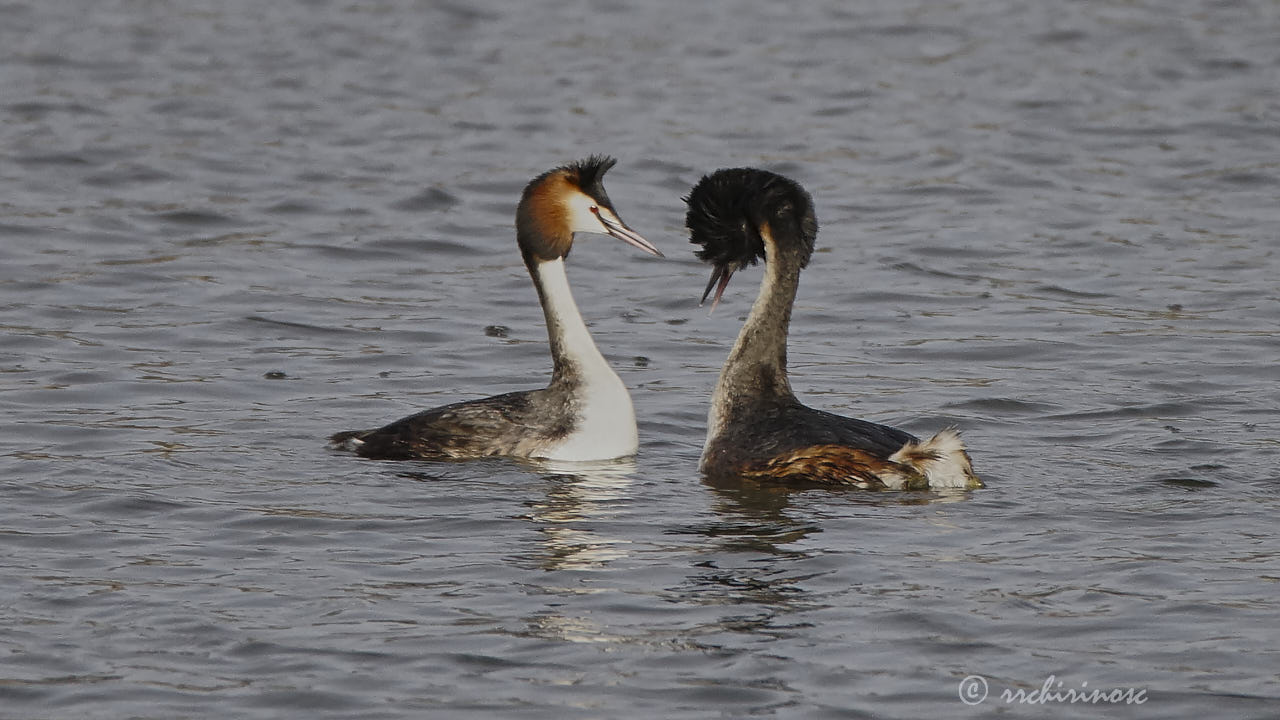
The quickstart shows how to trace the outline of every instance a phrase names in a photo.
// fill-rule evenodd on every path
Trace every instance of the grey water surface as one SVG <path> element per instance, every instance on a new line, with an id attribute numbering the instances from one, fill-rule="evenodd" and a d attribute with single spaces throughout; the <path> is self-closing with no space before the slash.
<path id="1" fill-rule="evenodd" d="M 1274 0 L 666 2 L 338 1 L 12 0 L 0 6 L 0 718 L 796 718 L 1045 717 L 1272 718 L 1280 716 L 1280 288 L 1280 4 Z M 795 309 L 790 355 L 793 385 L 807 404 L 924 433 L 960 426 L 988 488 L 965 494 L 786 491 L 708 485 L 696 472 L 709 392 L 758 285 L 759 268 L 739 273 L 714 316 L 696 305 L 708 273 L 689 252 L 681 197 L 705 171 L 755 165 L 791 175 L 813 193 L 822 230 Z M 569 260 L 574 291 L 600 346 L 633 391 L 643 443 L 635 460 L 569 469 L 494 460 L 464 464 L 369 462 L 323 449 L 328 433 L 390 421 L 420 408 L 544 384 L 550 371 L 540 310 L 513 241 L 513 206 L 532 175 L 592 152 L 620 158 L 605 182 L 623 218 L 668 254 L 654 259 L 605 237 L 582 237 Z M 1080 702 L 1093 689 L 1130 693 Z"/>

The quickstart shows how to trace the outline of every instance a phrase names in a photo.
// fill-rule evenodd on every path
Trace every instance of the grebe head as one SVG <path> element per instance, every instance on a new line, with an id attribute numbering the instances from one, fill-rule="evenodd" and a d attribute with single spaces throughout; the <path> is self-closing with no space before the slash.
<path id="1" fill-rule="evenodd" d="M 802 269 L 807 264 L 814 248 L 817 225 L 810 196 L 798 183 L 772 172 L 751 168 L 721 169 L 702 178 L 685 199 L 688 206 L 686 225 L 691 234 L 691 242 L 702 246 L 695 255 L 713 266 L 713 272 L 702 298 L 702 302 L 716 288 L 712 310 L 717 306 L 733 273 L 762 259 L 768 262 L 765 235 L 772 239 L 777 252 L 794 256 Z"/>
<path id="2" fill-rule="evenodd" d="M 593 155 L 587 159 L 555 168 L 535 178 L 525 188 L 517 212 L 517 238 L 527 265 L 566 257 L 572 246 L 574 233 L 583 232 L 607 234 L 654 255 L 662 256 L 661 252 L 648 241 L 625 225 L 618 216 L 602 184 L 603 175 L 617 163 L 612 157 Z"/>

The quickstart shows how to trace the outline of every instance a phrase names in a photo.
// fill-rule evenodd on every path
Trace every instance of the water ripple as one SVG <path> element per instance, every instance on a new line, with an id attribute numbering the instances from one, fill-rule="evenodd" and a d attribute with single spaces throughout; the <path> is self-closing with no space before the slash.
<path id="1" fill-rule="evenodd" d="M 4 5 L 0 49 L 7 98 L 0 106 L 0 360 L 3 624 L 0 699 L 7 717 L 462 717 L 953 716 L 961 679 L 981 673 L 992 687 L 985 709 L 998 715 L 1002 688 L 1037 688 L 1050 674 L 1074 686 L 1147 688 L 1153 717 L 1267 717 L 1280 694 L 1274 675 L 1275 514 L 1280 296 L 1275 292 L 1274 13 L 1265 3 L 833 3 L 548 3 L 535 10 L 509 3 L 224 3 L 197 11 L 170 3 L 19 1 Z M 989 488 L 957 493 L 857 493 L 706 482 L 696 472 L 711 388 L 753 298 L 760 268 L 743 269 L 714 316 L 696 305 L 706 270 L 687 252 L 682 195 L 706 171 L 756 165 L 793 175 L 812 192 L 822 228 L 792 319 L 791 384 L 806 403 L 927 433 L 958 425 Z M 619 213 L 669 255 L 650 260 L 605 237 L 580 236 L 568 264 L 575 296 L 601 349 L 633 392 L 643 442 L 637 458 L 609 467 L 569 468 L 530 463 L 374 463 L 323 449 L 325 436 L 445 403 L 544 384 L 551 373 L 542 312 L 514 242 L 513 210 L 530 176 L 592 152 L 620 158 L 606 181 Z M 1044 717 L 1079 714 L 1045 702 Z"/>

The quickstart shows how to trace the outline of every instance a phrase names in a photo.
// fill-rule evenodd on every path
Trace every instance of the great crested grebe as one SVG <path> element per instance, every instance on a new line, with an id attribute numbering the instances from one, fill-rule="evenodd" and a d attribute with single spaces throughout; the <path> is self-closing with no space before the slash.
<path id="1" fill-rule="evenodd" d="M 734 272 L 764 259 L 765 272 L 758 295 L 720 375 L 712 398 L 700 468 L 709 478 L 740 478 L 797 485 L 837 485 L 871 489 L 982 488 L 957 431 L 946 428 L 925 442 L 896 428 L 812 409 L 800 403 L 791 390 L 786 369 L 787 335 L 800 272 L 807 265 L 814 248 L 817 226 L 810 195 L 796 182 L 766 170 L 723 169 L 702 178 L 685 199 L 688 206 L 686 221 L 693 243 L 702 245 L 696 256 L 715 267 L 702 298 L 704 302 L 714 287 L 713 311 Z"/>
<path id="2" fill-rule="evenodd" d="M 617 162 L 609 157 L 593 156 L 585 160 L 555 168 L 535 178 L 525 187 L 516 214 L 517 242 L 544 311 L 554 368 L 550 384 L 544 389 L 514 392 L 430 409 L 373 430 L 339 432 L 330 438 L 331 446 L 374 459 L 466 459 L 491 456 L 503 456 L 575 461 L 606 460 L 635 454 L 639 444 L 632 402 L 625 386 L 598 350 L 574 301 L 565 271 L 565 259 L 578 232 L 607 234 L 659 257 L 663 253 L 620 220 L 602 184 L 602 176 Z"/>

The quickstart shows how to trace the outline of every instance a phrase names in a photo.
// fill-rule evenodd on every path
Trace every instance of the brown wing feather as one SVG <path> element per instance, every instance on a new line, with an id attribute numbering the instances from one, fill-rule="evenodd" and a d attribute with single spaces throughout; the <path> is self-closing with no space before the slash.
<path id="1" fill-rule="evenodd" d="M 859 449 L 838 445 L 815 445 L 793 450 L 740 470 L 742 477 L 753 480 L 802 484 L 819 484 L 852 486 L 864 489 L 884 489 L 888 487 L 904 489 L 928 489 L 927 478 L 914 468 L 894 462 Z"/>

